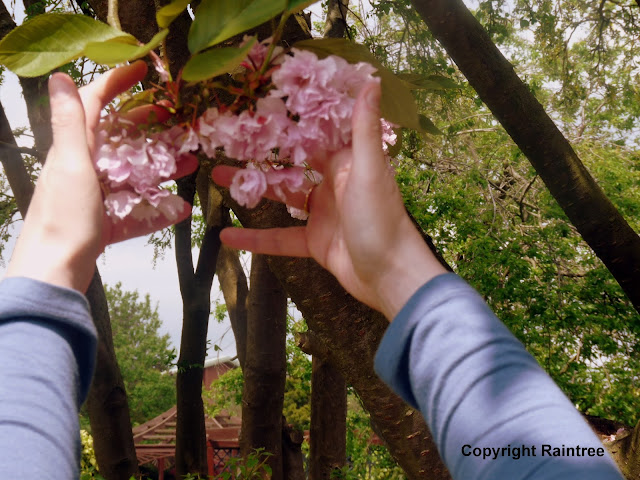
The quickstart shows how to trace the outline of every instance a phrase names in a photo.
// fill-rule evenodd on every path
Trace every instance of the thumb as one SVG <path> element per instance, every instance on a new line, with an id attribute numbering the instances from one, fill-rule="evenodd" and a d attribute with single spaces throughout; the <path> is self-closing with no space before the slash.
<path id="1" fill-rule="evenodd" d="M 64 162 L 74 163 L 85 160 L 88 151 L 85 122 L 85 114 L 82 102 L 77 89 L 73 81 L 67 74 L 56 73 L 50 77 L 48 85 L 50 98 L 51 114 L 51 121 L 54 147 L 65 149 Z"/>
<path id="2" fill-rule="evenodd" d="M 387 169 L 385 157 L 382 148 L 382 135 L 379 106 L 381 94 L 380 81 L 371 81 L 359 93 L 354 109 L 352 120 L 353 163 L 360 176 L 365 174 L 376 176 Z"/>

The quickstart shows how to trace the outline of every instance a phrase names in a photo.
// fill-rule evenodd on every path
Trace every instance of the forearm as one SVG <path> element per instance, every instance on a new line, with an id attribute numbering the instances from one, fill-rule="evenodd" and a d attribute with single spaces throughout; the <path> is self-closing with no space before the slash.
<path id="1" fill-rule="evenodd" d="M 575 408 L 522 345 L 495 316 L 477 293 L 457 276 L 450 274 L 437 277 L 419 290 L 392 323 L 380 347 L 376 360 L 377 371 L 406 401 L 420 409 L 430 428 L 441 455 L 455 479 L 503 478 L 516 479 L 561 479 L 571 478 L 590 479 L 621 478 L 613 462 L 602 449 L 602 445 Z M 550 456 L 542 451 L 543 445 L 592 448 L 595 454 Z M 475 456 L 470 448 L 532 447 L 516 460 L 514 451 L 500 450 L 495 459 Z"/>
<path id="2" fill-rule="evenodd" d="M 78 477 L 80 448 L 79 438 L 78 411 L 87 394 L 93 370 L 96 336 L 86 301 L 80 293 L 23 278 L 9 278 L 0 283 L 0 452 L 0 470 L 6 478 L 35 479 L 47 478 L 74 479 Z"/>

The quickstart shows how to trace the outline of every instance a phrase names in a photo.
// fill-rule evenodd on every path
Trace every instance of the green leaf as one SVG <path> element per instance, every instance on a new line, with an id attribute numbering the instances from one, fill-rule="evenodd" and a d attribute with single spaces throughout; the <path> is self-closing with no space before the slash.
<path id="1" fill-rule="evenodd" d="M 156 16 L 157 23 L 160 28 L 166 28 L 185 10 L 192 0 L 174 0 L 174 1 L 166 5 L 157 11 Z"/>
<path id="2" fill-rule="evenodd" d="M 256 41 L 256 37 L 252 37 L 250 41 L 240 48 L 234 47 L 214 48 L 193 56 L 187 63 L 183 70 L 183 79 L 187 81 L 194 82 L 211 78 L 226 73 L 230 72 L 242 62 L 246 57 L 251 48 Z"/>
<path id="3" fill-rule="evenodd" d="M 288 13 L 297 13 L 320 0 L 289 0 L 287 8 Z"/>
<path id="4" fill-rule="evenodd" d="M 88 43 L 116 40 L 120 43 L 136 45 L 136 39 L 132 36 L 108 25 L 83 15 L 67 14 L 40 14 L 13 30 L 0 41 L 0 62 L 19 76 L 32 77 L 42 75 L 81 56 Z"/>
<path id="5" fill-rule="evenodd" d="M 382 65 L 365 46 L 343 39 L 319 39 L 317 40 L 304 40 L 293 45 L 297 48 L 312 51 L 320 58 L 335 55 L 342 57 L 350 63 L 365 62 L 369 63 L 377 69 L 376 75 L 381 78 L 382 95 L 381 102 L 381 114 L 388 121 L 411 129 L 421 130 L 415 101 L 407 83 L 399 78 L 392 72 Z"/>
<path id="6" fill-rule="evenodd" d="M 123 114 L 133 109 L 141 106 L 145 106 L 154 103 L 155 98 L 155 94 L 154 90 L 151 89 L 147 90 L 143 90 L 132 95 L 127 97 L 123 97 L 124 94 L 120 96 L 121 102 L 118 108 L 119 113 Z"/>
<path id="7" fill-rule="evenodd" d="M 133 45 L 126 43 L 121 43 L 116 39 L 112 41 L 91 43 L 86 46 L 84 53 L 88 58 L 97 63 L 109 65 L 110 66 L 139 58 L 144 56 L 152 50 L 159 46 L 170 30 L 164 29 L 159 32 L 145 45 Z"/>
<path id="8" fill-rule="evenodd" d="M 189 31 L 188 42 L 189 49 L 192 53 L 196 53 L 206 48 L 217 44 L 233 36 L 255 27 L 269 20 L 285 10 L 287 6 L 287 0 L 203 0 L 196 10 L 194 20 Z"/>
<path id="9" fill-rule="evenodd" d="M 429 118 L 422 114 L 420 114 L 419 117 L 420 127 L 420 131 L 434 135 L 443 135 L 443 132 L 439 130 L 433 122 Z"/>
<path id="10" fill-rule="evenodd" d="M 396 75 L 401 79 L 408 83 L 411 89 L 415 89 L 430 90 L 434 91 L 448 89 L 457 89 L 462 87 L 450 78 L 437 75 L 430 75 L 426 76 L 410 73 L 401 73 Z"/>

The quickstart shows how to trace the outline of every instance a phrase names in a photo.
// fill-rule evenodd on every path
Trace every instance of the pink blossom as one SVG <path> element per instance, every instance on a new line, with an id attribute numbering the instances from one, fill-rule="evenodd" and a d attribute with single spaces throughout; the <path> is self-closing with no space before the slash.
<path id="1" fill-rule="evenodd" d="M 289 168 L 277 168 L 273 168 L 266 171 L 265 174 L 267 184 L 271 186 L 276 194 L 282 201 L 286 201 L 286 195 L 282 188 L 286 188 L 291 193 L 309 190 L 309 182 L 305 182 L 306 178 L 304 169 L 295 167 Z"/>
<path id="2" fill-rule="evenodd" d="M 381 119 L 382 135 L 382 146 L 385 154 L 388 154 L 389 146 L 395 145 L 397 141 L 397 134 L 393 129 L 398 127 L 398 126 L 389 122 L 384 119 Z"/>
<path id="3" fill-rule="evenodd" d="M 267 188 L 267 182 L 264 172 L 252 166 L 247 168 L 237 171 L 232 180 L 230 187 L 230 194 L 239 204 L 253 209 L 260 201 Z"/>
<path id="4" fill-rule="evenodd" d="M 285 150 L 291 153 L 293 163 L 299 165 L 312 156 L 320 156 L 335 152 L 351 144 L 351 120 L 356 98 L 361 88 L 369 82 L 374 81 L 375 68 L 366 63 L 350 64 L 340 57 L 330 56 L 320 60 L 313 52 L 293 49 L 293 56 L 286 57 L 280 68 L 273 73 L 272 77 L 275 88 L 268 95 L 286 99 L 286 106 L 291 113 L 299 117 L 296 128 L 290 128 L 288 136 L 284 144 Z"/>
<path id="5" fill-rule="evenodd" d="M 177 163 L 190 154 L 188 152 L 198 148 L 198 139 L 195 133 L 188 127 L 175 126 L 168 129 L 145 135 L 134 127 L 131 123 L 116 114 L 111 114 L 102 120 L 99 128 L 94 163 L 100 179 L 108 192 L 105 199 L 105 206 L 109 215 L 114 219 L 122 219 L 129 215 L 139 219 L 150 219 L 162 214 L 173 220 L 177 218 L 176 199 L 170 199 L 170 192 L 160 189 L 160 184 L 170 178 L 177 170 Z"/>
<path id="6" fill-rule="evenodd" d="M 307 220 L 309 215 L 308 213 L 301 209 L 287 205 L 287 210 L 291 217 L 296 219 L 303 220 Z"/>
<path id="7" fill-rule="evenodd" d="M 122 219 L 130 214 L 135 206 L 139 204 L 141 200 L 140 196 L 130 191 L 124 190 L 123 191 L 115 192 L 108 194 L 105 199 L 105 206 L 109 215 L 113 218 L 114 217 Z"/>
<path id="8" fill-rule="evenodd" d="M 283 100 L 276 98 L 265 98 L 257 100 L 255 111 L 246 110 L 237 115 L 229 111 L 221 114 L 215 109 L 209 109 L 198 119 L 198 132 L 202 149 L 209 157 L 214 157 L 216 148 L 223 147 L 226 155 L 237 160 L 248 161 L 263 161 L 273 158 L 273 150 L 284 144 L 288 128 L 294 124 L 287 116 L 287 110 Z"/>
<path id="9" fill-rule="evenodd" d="M 272 42 L 272 36 L 260 42 L 256 42 L 252 47 L 248 55 L 248 62 L 243 63 L 249 70 L 259 70 L 265 61 L 269 49 Z M 283 47 L 276 46 L 272 52 L 270 64 L 272 65 L 276 65 L 282 62 L 282 57 Z M 254 37 L 245 35 L 241 44 L 240 47 L 244 46 L 249 41 Z"/>

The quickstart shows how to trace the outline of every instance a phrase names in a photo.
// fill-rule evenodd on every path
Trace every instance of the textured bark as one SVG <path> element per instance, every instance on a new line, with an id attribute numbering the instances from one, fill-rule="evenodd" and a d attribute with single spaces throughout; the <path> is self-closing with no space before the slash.
<path id="1" fill-rule="evenodd" d="M 4 108 L 0 103 L 0 159 L 20 213 L 25 218 L 31 198 L 33 194 L 34 188 L 20 153 L 4 110 Z"/>
<path id="2" fill-rule="evenodd" d="M 627 480 L 640 480 L 640 421 L 628 435 L 616 440 L 606 447 L 614 459 Z"/>
<path id="3" fill-rule="evenodd" d="M 246 276 L 241 264 L 238 251 L 223 246 L 220 251 L 216 268 L 218 277 L 230 320 L 235 339 L 237 356 L 240 363 L 241 368 L 244 368 L 246 352 L 247 322 L 247 307 L 248 289 Z"/>
<path id="4" fill-rule="evenodd" d="M 344 378 L 334 366 L 316 354 L 312 360 L 311 422 L 310 435 L 309 480 L 328 480 L 332 478 L 332 473 L 346 464 L 346 425 L 347 403 L 347 388 Z"/>
<path id="5" fill-rule="evenodd" d="M 596 183 L 568 142 L 527 87 L 515 73 L 513 67 L 504 57 L 479 23 L 460 0 L 412 0 L 413 4 L 435 37 L 444 47 L 481 98 L 487 105 L 531 163 L 549 190 L 575 227 L 618 282 L 636 309 L 640 312 L 640 237 L 630 226 Z"/>
<path id="6" fill-rule="evenodd" d="M 177 379 L 176 469 L 179 477 L 188 473 L 207 474 L 207 460 L 206 437 L 202 396 L 203 366 L 206 355 L 207 330 L 210 313 L 210 295 L 220 244 L 219 236 L 220 226 L 208 226 L 204 236 L 198 259 L 198 264 L 194 270 L 191 249 L 191 216 L 176 226 L 175 239 L 175 247 L 179 281 L 183 305 L 183 323 Z M 177 181 L 179 194 L 192 205 L 196 192 L 196 173 Z M 220 205 L 205 205 L 206 209 L 220 208 Z"/>
<path id="7" fill-rule="evenodd" d="M 346 293 L 333 276 L 311 259 L 280 257 L 269 257 L 270 267 L 306 320 L 311 332 L 324 345 L 329 346 L 327 359 L 356 391 L 376 426 L 379 434 L 409 479 L 430 478 L 434 480 L 449 479 L 449 475 L 437 452 L 435 445 L 420 413 L 410 408 L 379 379 L 373 369 L 373 358 L 388 324 L 383 315 L 362 304 Z M 291 218 L 282 205 L 263 200 L 253 211 L 238 206 L 228 195 L 228 191 L 224 190 L 225 202 L 230 205 L 244 226 L 250 228 L 284 227 L 302 224 Z"/>
<path id="8" fill-rule="evenodd" d="M 272 470 L 272 480 L 283 480 L 282 438 L 283 432 L 282 412 L 284 399 L 286 368 L 286 334 L 287 296 L 279 282 L 274 276 L 267 263 L 267 256 L 254 254 L 252 258 L 247 325 L 247 341 L 244 371 L 243 369 L 244 383 L 242 403 L 242 426 L 240 442 L 242 456 L 246 458 L 253 450 L 261 448 L 273 455 L 267 460 Z"/>
<path id="9" fill-rule="evenodd" d="M 283 452 L 283 462 L 284 478 L 287 480 L 306 480 L 307 477 L 305 473 L 304 462 L 302 451 L 302 446 L 304 439 L 303 432 L 299 430 L 295 429 L 291 426 L 286 424 L 283 416 L 282 444 Z"/>
<path id="10" fill-rule="evenodd" d="M 135 37 L 142 42 L 147 43 L 157 33 L 158 29 L 156 18 L 156 3 L 152 0 L 119 0 L 119 17 L 122 29 Z M 107 22 L 108 0 L 88 0 L 89 4 L 95 13 L 98 19 L 106 23 Z"/>
<path id="11" fill-rule="evenodd" d="M 92 316 L 98 332 L 98 340 L 96 368 L 86 404 L 93 436 L 95 453 L 101 475 L 107 480 L 128 480 L 137 473 L 138 464 L 135 449 L 125 387 L 118 364 L 116 360 L 107 301 L 100 276 L 97 269 L 86 294 L 91 307 Z"/>
<path id="12" fill-rule="evenodd" d="M 329 0 L 328 4 L 327 13 L 323 35 L 327 38 L 343 38 L 347 30 L 347 25 L 346 18 L 348 10 L 348 0 Z"/>

